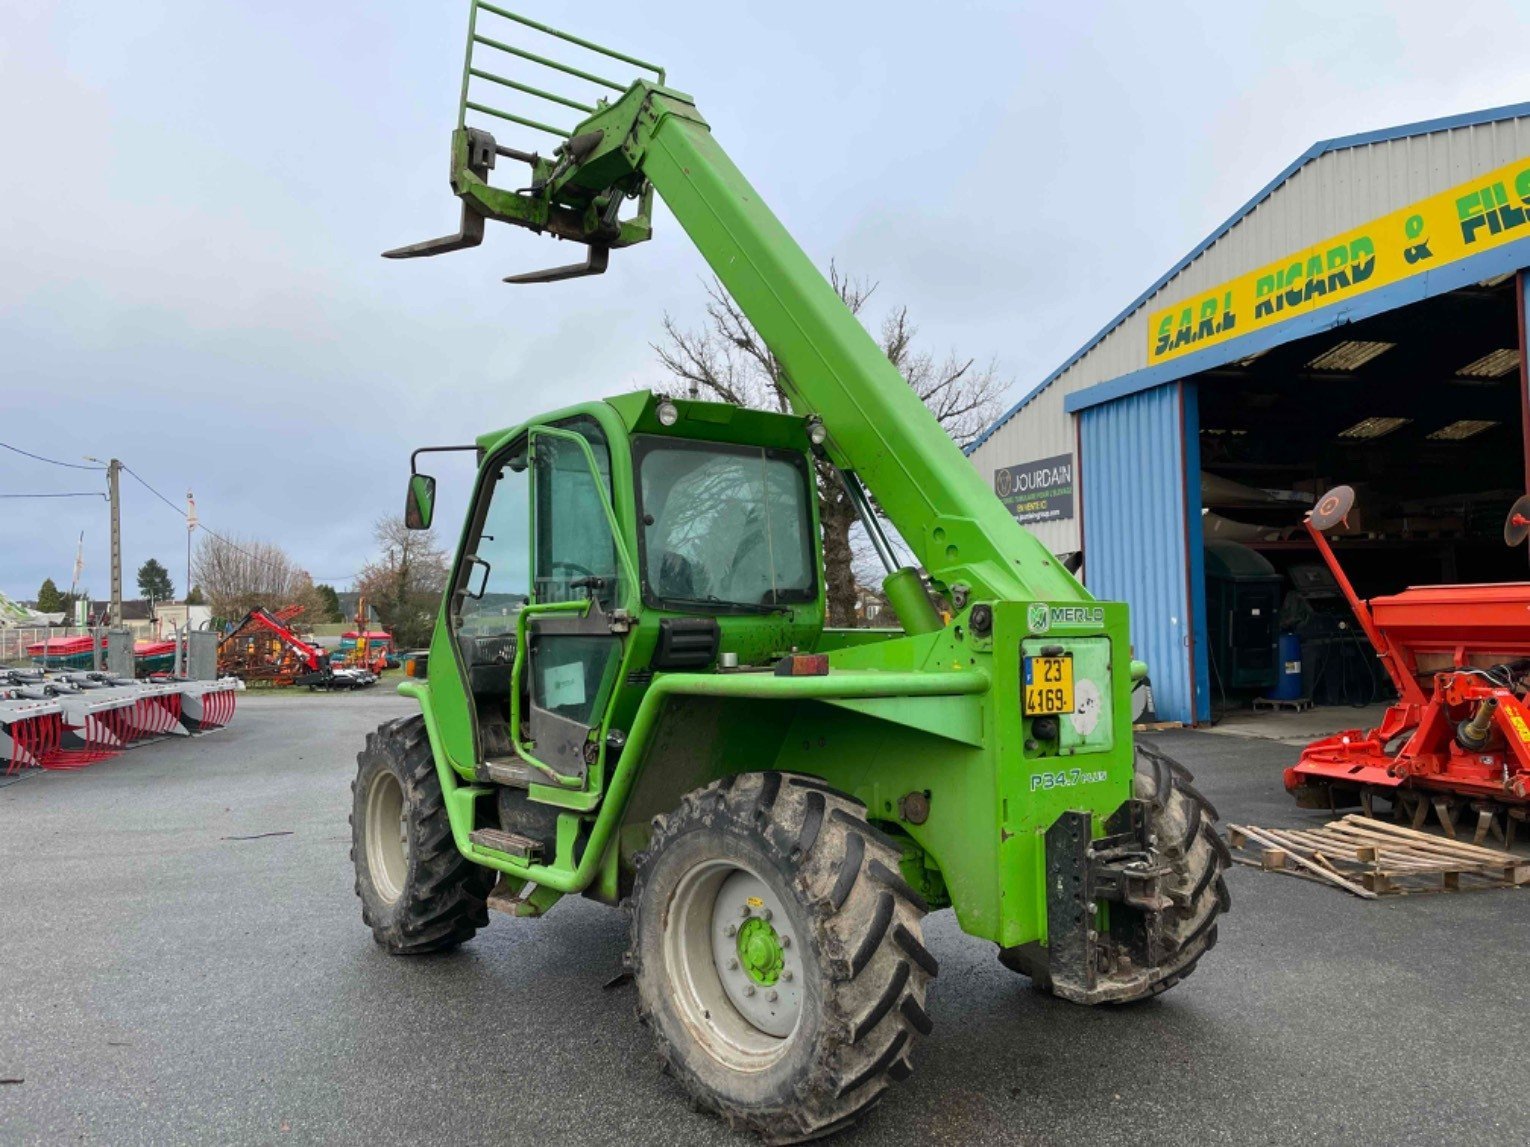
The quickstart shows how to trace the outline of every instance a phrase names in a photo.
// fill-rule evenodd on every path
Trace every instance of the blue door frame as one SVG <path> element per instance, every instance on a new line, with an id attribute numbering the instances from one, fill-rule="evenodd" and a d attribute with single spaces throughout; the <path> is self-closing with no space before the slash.
<path id="1" fill-rule="evenodd" d="M 1126 601 L 1131 608 L 1131 634 L 1136 656 L 1148 664 L 1158 718 L 1193 725 L 1211 720 L 1207 663 L 1197 388 L 1192 380 L 1178 380 L 1079 411 L 1079 431 L 1085 583 L 1100 599 Z"/>

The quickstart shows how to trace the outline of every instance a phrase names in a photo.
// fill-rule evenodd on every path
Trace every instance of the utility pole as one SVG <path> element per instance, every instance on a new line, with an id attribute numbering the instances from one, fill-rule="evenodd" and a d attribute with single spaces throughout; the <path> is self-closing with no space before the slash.
<path id="1" fill-rule="evenodd" d="M 120 511 L 120 471 L 123 463 L 114 458 L 109 461 L 107 470 L 110 507 L 111 591 L 110 616 L 110 628 L 120 629 L 122 625 L 122 577 Z"/>
<path id="2" fill-rule="evenodd" d="M 192 536 L 198 524 L 198 518 L 193 492 L 188 490 L 186 495 L 187 503 L 186 523 L 187 527 L 186 576 L 184 595 L 186 605 L 185 622 L 189 634 L 190 626 L 189 616 L 190 604 L 189 597 L 192 587 Z"/>

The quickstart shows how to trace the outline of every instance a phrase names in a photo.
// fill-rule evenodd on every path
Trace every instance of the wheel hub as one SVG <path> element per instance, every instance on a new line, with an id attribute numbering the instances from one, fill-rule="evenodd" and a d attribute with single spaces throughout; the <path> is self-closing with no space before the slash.
<path id="1" fill-rule="evenodd" d="M 759 916 L 750 916 L 738 930 L 738 954 L 741 967 L 755 983 L 766 986 L 776 984 L 784 967 L 785 953 L 775 929 L 769 921 Z"/>
<path id="2" fill-rule="evenodd" d="M 801 958 L 792 947 L 791 932 L 778 932 L 774 924 L 787 922 L 784 906 L 767 884 L 753 872 L 739 868 L 727 876 L 718 887 L 711 915 L 712 956 L 718 978 L 728 1000 L 748 1024 L 771 1037 L 784 1038 L 793 1032 L 801 1013 Z"/>
<path id="3" fill-rule="evenodd" d="M 802 986 L 813 966 L 795 932 L 786 902 L 754 871 L 731 858 L 715 857 L 698 863 L 678 879 L 664 925 L 664 959 L 676 1003 L 688 1026 L 713 1057 L 733 1070 L 761 1071 L 786 1054 L 803 1018 L 805 994 Z"/>

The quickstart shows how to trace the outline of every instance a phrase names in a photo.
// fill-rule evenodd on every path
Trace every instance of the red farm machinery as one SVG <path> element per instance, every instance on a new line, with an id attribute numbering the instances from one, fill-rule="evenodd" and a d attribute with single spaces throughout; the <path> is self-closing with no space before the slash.
<path id="1" fill-rule="evenodd" d="M 379 677 L 365 667 L 333 667 L 327 651 L 316 644 L 303 640 L 287 624 L 303 611 L 301 606 L 288 606 L 274 613 L 257 606 L 220 640 L 218 648 L 218 676 L 234 676 L 244 681 L 275 686 L 305 685 L 312 689 L 352 689 L 374 684 Z"/>
<path id="2" fill-rule="evenodd" d="M 301 639 L 288 624 L 303 611 L 301 607 L 289 606 L 274 612 L 258 606 L 249 611 L 218 643 L 218 675 L 233 675 L 245 681 L 285 686 L 297 683 L 299 679 L 320 672 L 327 660 L 322 649 Z"/>
<path id="3" fill-rule="evenodd" d="M 1302 807 L 1333 808 L 1361 805 L 1370 816 L 1377 797 L 1389 801 L 1393 814 L 1421 828 L 1432 810 L 1446 833 L 1453 837 L 1474 818 L 1474 842 L 1480 844 L 1491 835 L 1511 848 L 1518 826 L 1530 816 L 1530 582 L 1410 587 L 1395 594 L 1360 600 L 1324 534 L 1347 517 L 1355 499 L 1352 489 L 1342 485 L 1321 497 L 1305 525 L 1399 695 L 1376 728 L 1344 731 L 1311 743 L 1283 780 Z M 1505 542 L 1515 546 L 1530 536 L 1530 496 L 1516 502 L 1504 527 Z"/>

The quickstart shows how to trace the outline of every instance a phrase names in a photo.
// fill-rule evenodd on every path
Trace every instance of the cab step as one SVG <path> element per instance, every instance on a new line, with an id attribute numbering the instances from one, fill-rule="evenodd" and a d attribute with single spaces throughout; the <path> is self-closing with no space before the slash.
<path id="1" fill-rule="evenodd" d="M 488 759 L 479 766 L 480 775 L 477 779 L 509 787 L 527 789 L 533 782 L 543 779 L 517 755 Z"/>
<path id="2" fill-rule="evenodd" d="M 496 851 L 524 861 L 533 861 L 540 858 L 543 846 L 540 841 L 518 834 L 490 828 L 474 830 L 469 835 L 470 842 L 480 847 Z"/>
<path id="3" fill-rule="evenodd" d="M 534 918 L 542 916 L 563 895 L 554 890 L 528 882 L 522 882 L 502 874 L 487 899 L 487 906 L 490 910 L 519 918 Z"/>

